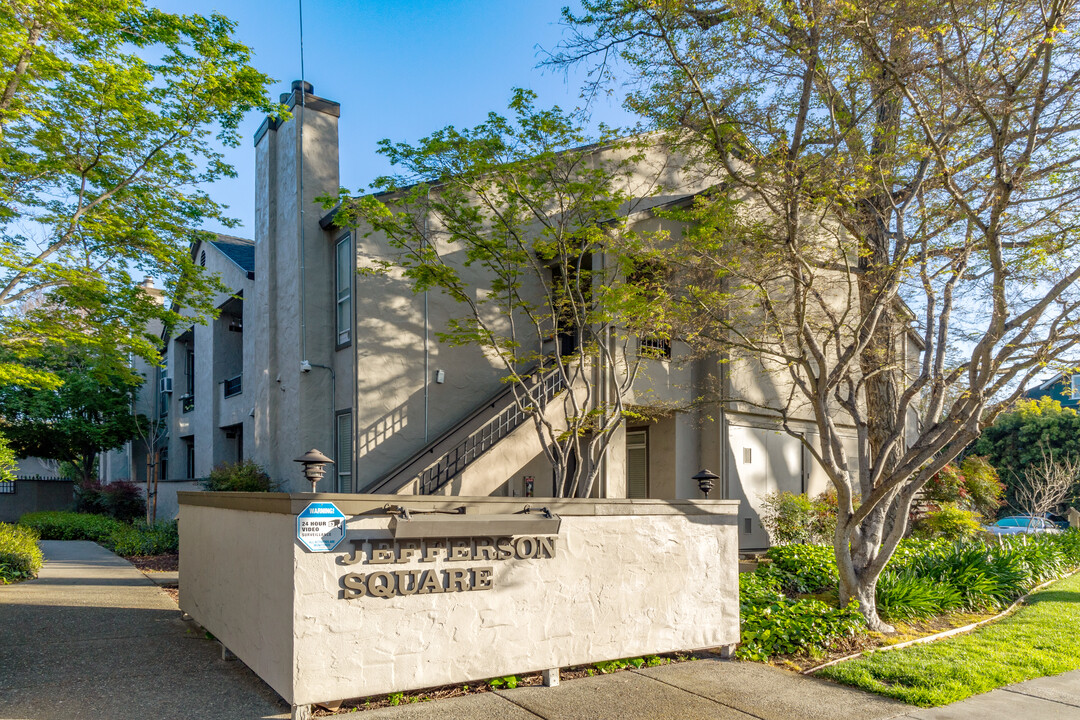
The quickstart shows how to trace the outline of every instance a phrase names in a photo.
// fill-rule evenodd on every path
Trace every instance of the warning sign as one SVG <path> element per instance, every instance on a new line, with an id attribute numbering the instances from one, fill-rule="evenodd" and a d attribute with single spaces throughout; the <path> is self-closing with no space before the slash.
<path id="1" fill-rule="evenodd" d="M 308 505 L 297 517 L 297 538 L 310 552 L 331 552 L 341 543 L 345 536 L 345 516 L 332 502 L 315 502 Z"/>

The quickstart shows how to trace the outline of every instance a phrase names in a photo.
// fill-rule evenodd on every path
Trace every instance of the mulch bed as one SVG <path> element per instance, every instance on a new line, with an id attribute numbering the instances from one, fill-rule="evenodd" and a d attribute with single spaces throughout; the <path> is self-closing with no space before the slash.
<path id="1" fill-rule="evenodd" d="M 176 553 L 152 556 L 138 557 L 130 557 L 126 558 L 142 572 L 163 572 L 178 571 L 178 563 L 179 555 Z"/>

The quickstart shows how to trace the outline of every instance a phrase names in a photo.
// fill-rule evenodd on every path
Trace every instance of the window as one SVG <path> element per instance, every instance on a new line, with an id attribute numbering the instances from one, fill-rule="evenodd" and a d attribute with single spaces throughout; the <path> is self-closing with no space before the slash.
<path id="1" fill-rule="evenodd" d="M 336 449 L 337 491 L 344 493 L 353 492 L 351 468 L 352 450 L 352 433 L 351 412 L 347 411 L 338 415 L 336 419 Z"/>
<path id="2" fill-rule="evenodd" d="M 351 337 L 352 315 L 351 310 L 351 293 L 354 264 L 350 236 L 346 236 L 336 245 L 336 311 L 337 345 L 349 344 Z"/>
<path id="3" fill-rule="evenodd" d="M 1080 372 L 1071 376 L 1071 387 L 1070 400 L 1080 400 Z"/>
<path id="4" fill-rule="evenodd" d="M 648 435 L 646 429 L 636 431 L 627 431 L 626 436 L 627 460 L 627 497 L 633 499 L 643 499 L 648 497 L 648 462 L 647 439 Z"/>
<path id="5" fill-rule="evenodd" d="M 657 359 L 671 359 L 671 340 L 652 336 L 644 336 L 639 339 L 639 356 Z"/>

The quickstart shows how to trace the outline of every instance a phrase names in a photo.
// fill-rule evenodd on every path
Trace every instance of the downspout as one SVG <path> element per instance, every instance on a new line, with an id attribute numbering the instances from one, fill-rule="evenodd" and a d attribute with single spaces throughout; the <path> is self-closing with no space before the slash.
<path id="1" fill-rule="evenodd" d="M 309 363 L 309 367 L 329 370 L 331 377 L 331 401 L 329 404 L 331 421 L 330 424 L 332 449 L 329 456 L 333 458 L 335 467 L 335 474 L 338 471 L 337 462 L 338 449 L 335 429 L 336 407 L 336 374 L 333 368 L 329 366 L 320 364 Z M 334 492 L 338 492 L 337 485 L 337 477 L 333 481 Z"/>
<path id="2" fill-rule="evenodd" d="M 424 333 L 424 438 L 425 446 L 429 441 L 429 401 L 430 379 L 429 319 L 429 292 L 426 288 L 423 295 Z M 431 185 L 428 185 L 425 212 L 423 234 L 423 245 L 428 245 Z M 421 252 L 426 248 L 422 247 Z"/>

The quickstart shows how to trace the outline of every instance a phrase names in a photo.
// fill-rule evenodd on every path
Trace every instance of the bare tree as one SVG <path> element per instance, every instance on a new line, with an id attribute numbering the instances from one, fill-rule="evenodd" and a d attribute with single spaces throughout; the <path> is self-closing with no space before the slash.
<path id="1" fill-rule="evenodd" d="M 597 84 L 624 74 L 632 86 L 627 105 L 654 121 L 704 172 L 722 172 L 726 180 L 684 216 L 695 225 L 677 260 L 685 265 L 671 301 L 694 319 L 686 334 L 706 350 L 744 355 L 784 380 L 786 406 L 775 414 L 787 428 L 795 417 L 810 417 L 820 441 L 807 446 L 836 489 L 840 506 L 834 539 L 842 603 L 855 599 L 872 629 L 891 630 L 876 614 L 876 581 L 905 532 L 909 507 L 919 488 L 978 435 L 1045 365 L 1067 356 L 1077 346 L 1080 206 L 1080 58 L 1076 5 L 1072 0 L 938 3 L 706 0 L 655 3 L 642 0 L 586 0 L 583 14 L 563 13 L 576 34 L 551 61 L 558 66 L 591 61 Z M 855 429 L 857 453 L 846 455 L 844 423 Z"/>
<path id="2" fill-rule="evenodd" d="M 1014 506 L 1021 513 L 1033 516 L 1041 516 L 1053 510 L 1066 501 L 1080 480 L 1080 460 L 1073 457 L 1055 458 L 1052 451 L 1043 450 L 1040 462 L 1033 464 L 1014 477 Z"/>

